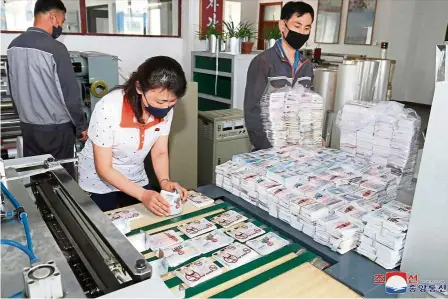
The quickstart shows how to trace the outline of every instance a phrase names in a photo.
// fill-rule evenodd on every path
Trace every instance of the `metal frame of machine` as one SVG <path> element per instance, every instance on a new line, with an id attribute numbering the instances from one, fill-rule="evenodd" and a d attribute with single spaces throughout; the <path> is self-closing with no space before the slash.
<path id="1" fill-rule="evenodd" d="M 172 298 L 172 294 L 158 277 L 151 278 L 152 271 L 151 267 L 143 257 L 110 221 L 107 217 L 69 175 L 62 166 L 52 162 L 50 168 L 47 162 L 51 155 L 38 156 L 4 161 L 0 161 L 2 172 L 2 182 L 8 185 L 10 192 L 20 199 L 30 216 L 29 220 L 33 235 L 37 239 L 35 243 L 36 255 L 42 260 L 54 260 L 61 274 L 65 297 L 78 297 L 82 294 L 88 297 L 96 297 L 118 291 L 117 296 L 129 295 L 127 287 L 140 282 L 157 287 L 157 293 Z M 7 273 L 9 278 L 2 282 L 12 281 L 11 275 L 22 275 L 22 267 L 30 267 L 23 263 L 24 259 L 18 250 L 2 250 L 2 273 Z M 2 222 L 2 236 L 20 240 L 20 236 L 17 232 L 17 223 Z M 31 176 L 31 186 L 35 199 L 35 204 L 20 178 Z M 10 294 L 1 294 L 8 296 L 18 289 L 17 282 L 21 280 L 18 276 L 15 280 L 15 286 L 11 286 Z"/>
<path id="2" fill-rule="evenodd" d="M 7 55 L 1 55 L 1 64 L 0 68 L 1 74 L 0 76 L 1 80 L 1 146 L 1 155 L 3 159 L 9 159 L 17 157 L 19 150 L 19 146 L 16 141 L 17 137 L 21 136 L 21 131 L 19 118 L 14 106 L 11 94 L 10 95 L 8 76 Z"/>
<path id="3" fill-rule="evenodd" d="M 90 51 L 86 52 L 71 51 L 70 55 L 72 63 L 78 82 L 81 94 L 81 100 L 84 106 L 84 110 L 88 120 L 96 104 L 107 92 L 117 85 L 119 84 L 118 75 L 118 57 L 113 55 L 97 52 Z"/>

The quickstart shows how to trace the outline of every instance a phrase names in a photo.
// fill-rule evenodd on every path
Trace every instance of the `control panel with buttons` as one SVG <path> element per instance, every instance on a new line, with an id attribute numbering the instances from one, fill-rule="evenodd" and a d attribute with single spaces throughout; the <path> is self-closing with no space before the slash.
<path id="1" fill-rule="evenodd" d="M 245 118 L 240 118 L 242 119 L 227 120 L 223 120 L 215 122 L 216 135 L 216 139 L 224 139 L 247 136 L 247 130 L 245 126 L 244 119 Z"/>

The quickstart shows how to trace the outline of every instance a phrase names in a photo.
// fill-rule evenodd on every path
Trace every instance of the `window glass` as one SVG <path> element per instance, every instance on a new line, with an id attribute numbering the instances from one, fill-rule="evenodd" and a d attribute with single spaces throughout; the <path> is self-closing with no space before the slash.
<path id="1" fill-rule="evenodd" d="M 180 15 L 179 8 L 179 0 L 85 0 L 85 11 L 80 12 L 80 4 L 79 0 L 62 0 L 67 10 L 66 17 L 66 21 L 63 28 L 64 33 L 77 33 L 82 32 L 81 27 L 81 13 L 85 14 L 87 26 L 86 32 L 92 34 L 115 34 L 138 35 L 173 36 L 179 36 L 179 19 Z M 8 31 L 24 31 L 33 25 L 34 17 L 34 7 L 36 0 L 0 0 L 1 24 L 1 30 Z"/>
<path id="2" fill-rule="evenodd" d="M 161 1 L 155 0 L 86 0 L 87 33 L 112 34 L 149 35 L 153 35 L 178 36 L 178 25 L 179 13 L 178 8 L 179 0 L 165 0 Z"/>
<path id="3" fill-rule="evenodd" d="M 33 25 L 34 19 L 34 7 L 36 0 L 1 0 L 1 30 L 12 31 L 24 31 Z M 77 33 L 81 32 L 80 23 L 80 10 L 79 1 L 69 0 L 62 1 L 67 8 L 66 19 L 63 28 L 64 32 L 73 32 Z"/>
<path id="4" fill-rule="evenodd" d="M 270 6 L 265 6 L 264 15 L 264 20 L 267 21 L 275 21 L 280 20 L 281 12 L 281 5 L 268 5 Z"/>

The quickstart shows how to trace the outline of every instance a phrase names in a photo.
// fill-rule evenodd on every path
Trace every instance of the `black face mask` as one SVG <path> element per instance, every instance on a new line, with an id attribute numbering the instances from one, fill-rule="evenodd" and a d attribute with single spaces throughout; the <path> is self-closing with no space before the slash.
<path id="1" fill-rule="evenodd" d="M 149 105 L 145 107 L 145 108 L 148 113 L 157 118 L 164 118 L 170 111 L 173 107 L 173 106 L 166 108 L 157 108 Z"/>
<path id="2" fill-rule="evenodd" d="M 296 50 L 298 50 L 306 43 L 309 38 L 310 35 L 308 33 L 307 35 L 296 32 L 289 29 L 285 23 L 286 28 L 289 30 L 287 36 L 283 36 L 285 40 L 290 46 Z"/>
<path id="3" fill-rule="evenodd" d="M 150 105 L 149 104 L 144 94 L 142 98 L 145 98 L 146 104 L 149 106 L 145 106 L 146 111 L 151 115 L 156 118 L 158 118 L 160 119 L 165 117 L 170 111 L 174 106 L 174 105 L 167 108 L 160 108 L 154 107 Z"/>
<path id="4" fill-rule="evenodd" d="M 53 26 L 52 31 L 52 32 L 51 36 L 55 39 L 56 39 L 62 34 L 63 28 L 61 26 L 55 27 L 57 26 Z"/>

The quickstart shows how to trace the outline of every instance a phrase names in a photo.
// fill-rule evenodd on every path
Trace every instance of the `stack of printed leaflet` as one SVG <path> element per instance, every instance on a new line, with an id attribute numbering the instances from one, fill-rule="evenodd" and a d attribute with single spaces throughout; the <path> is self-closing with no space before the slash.
<path id="1" fill-rule="evenodd" d="M 398 266 L 401 262 L 411 210 L 410 206 L 394 200 L 383 205 L 381 209 L 369 213 L 362 218 L 366 223 L 359 247 L 357 248 L 357 252 L 367 257 L 387 269 L 393 269 Z"/>
<path id="2" fill-rule="evenodd" d="M 175 275 L 185 283 L 189 287 L 193 287 L 199 284 L 222 274 L 223 270 L 210 258 L 203 257 L 185 266 L 175 270 Z"/>
<path id="3" fill-rule="evenodd" d="M 388 165 L 401 171 L 402 175 L 399 181 L 399 189 L 403 188 L 410 185 L 412 180 L 417 157 L 419 142 L 421 120 L 412 109 L 405 109 L 398 119 L 391 141 L 390 155 L 388 157 Z"/>
<path id="4" fill-rule="evenodd" d="M 340 148 L 348 153 L 365 158 L 375 164 L 387 166 L 394 175 L 398 177 L 397 185 L 398 189 L 410 186 L 416 161 L 418 149 L 421 123 L 420 117 L 411 109 L 405 109 L 403 104 L 391 101 L 377 103 L 353 102 L 346 103 L 338 114 L 338 119 L 337 123 L 341 132 L 341 137 Z M 390 198 L 395 196 L 396 188 L 394 187 L 387 191 L 391 193 Z"/>
<path id="5" fill-rule="evenodd" d="M 138 212 L 134 209 L 131 209 L 127 210 L 122 210 L 114 212 L 108 214 L 108 216 L 111 221 L 122 234 L 126 234 L 130 232 L 131 230 L 131 222 L 137 219 L 142 217 L 139 212 Z"/>
<path id="6" fill-rule="evenodd" d="M 216 167 L 216 185 L 230 192 L 232 192 L 233 191 L 231 174 L 240 170 L 244 169 L 248 168 L 247 167 L 238 163 L 230 161 L 227 162 L 222 164 L 221 164 Z"/>
<path id="7" fill-rule="evenodd" d="M 201 253 L 196 247 L 192 241 L 188 240 L 178 244 L 174 245 L 160 249 L 162 258 L 162 265 L 166 268 L 171 267 L 175 267 L 184 263 L 200 255 Z"/>
<path id="8" fill-rule="evenodd" d="M 242 222 L 229 228 L 225 230 L 226 235 L 227 234 L 234 239 L 238 241 L 243 243 L 249 240 L 257 237 L 264 234 L 265 232 L 264 230 L 254 224 L 250 222 Z"/>
<path id="9" fill-rule="evenodd" d="M 260 103 L 262 124 L 268 139 L 273 147 L 280 147 L 293 144 L 307 146 L 315 146 L 321 144 L 321 136 L 324 113 L 324 99 L 318 94 L 301 86 L 290 88 L 286 87 L 273 90 L 268 90 L 262 97 Z"/>
<path id="10" fill-rule="evenodd" d="M 202 194 L 192 190 L 188 191 L 187 201 L 189 202 L 193 205 L 198 208 L 201 208 L 210 205 L 214 203 L 214 200 Z"/>
<path id="11" fill-rule="evenodd" d="M 179 226 L 178 229 L 180 231 L 190 238 L 193 238 L 203 234 L 217 229 L 216 225 L 204 218 L 196 220 L 189 222 L 188 222 Z"/>
<path id="12" fill-rule="evenodd" d="M 224 233 L 220 230 L 215 230 L 195 238 L 191 240 L 192 244 L 196 249 L 200 251 L 201 255 L 218 249 L 230 245 L 235 240 Z"/>
<path id="13" fill-rule="evenodd" d="M 316 202 L 303 206 L 300 210 L 298 217 L 299 221 L 303 224 L 303 232 L 309 236 L 314 237 L 318 220 L 329 215 L 329 208 L 325 205 L 321 203 L 316 201 Z"/>
<path id="14" fill-rule="evenodd" d="M 176 230 L 168 230 L 166 231 L 151 235 L 146 235 L 146 247 L 147 249 L 151 249 L 152 251 L 156 251 L 160 249 L 165 248 L 182 243 L 184 241 L 180 233 L 175 231 Z"/>
<path id="15" fill-rule="evenodd" d="M 391 115 L 384 114 L 377 116 L 375 124 L 374 137 L 374 142 L 372 160 L 375 163 L 382 165 L 387 165 L 391 149 L 391 141 L 396 125 L 397 120 L 395 116 Z"/>
<path id="16" fill-rule="evenodd" d="M 231 210 L 230 210 L 216 216 L 211 219 L 211 221 L 223 227 L 224 228 L 228 228 L 236 224 L 243 222 L 247 220 L 247 217 L 235 211 Z"/>
<path id="17" fill-rule="evenodd" d="M 288 223 L 293 227 L 334 250 L 340 253 L 344 253 L 353 248 L 360 239 L 360 234 L 348 235 L 352 227 L 362 231 L 366 223 L 364 216 L 372 212 L 382 209 L 384 205 L 396 198 L 398 181 L 399 177 L 391 167 L 372 163 L 369 159 L 353 156 L 343 151 L 325 148 L 317 149 L 313 147 L 287 146 L 279 148 L 273 148 L 245 154 L 235 155 L 232 160 L 221 165 L 216 169 L 217 173 L 226 178 L 229 185 L 224 188 L 235 195 L 264 210 L 270 215 Z M 340 236 L 330 233 L 331 225 L 342 225 L 340 229 L 344 228 L 349 223 L 347 231 Z M 319 221 L 334 214 L 338 217 L 328 225 L 319 225 Z M 341 224 L 335 220 L 345 220 Z M 332 232 L 339 231 L 334 227 Z"/>
<path id="18" fill-rule="evenodd" d="M 362 230 L 361 228 L 345 217 L 337 214 L 332 214 L 318 220 L 317 221 L 316 232 L 314 236 L 315 241 L 321 244 L 329 247 L 334 251 L 343 254 L 353 249 L 357 246 Z"/>
<path id="19" fill-rule="evenodd" d="M 261 116 L 263 127 L 271 144 L 272 145 L 277 147 L 287 145 L 287 132 L 283 109 L 284 104 L 286 95 L 286 92 L 276 92 L 268 95 L 264 95 L 262 99 L 260 104 L 261 110 Z"/>
<path id="20" fill-rule="evenodd" d="M 255 250 L 259 254 L 264 256 L 269 254 L 289 244 L 289 241 L 286 240 L 282 238 L 276 234 L 272 232 L 268 232 L 268 233 L 254 239 L 250 240 L 246 242 L 246 245 Z"/>
<path id="21" fill-rule="evenodd" d="M 250 262 L 260 257 L 260 256 L 257 252 L 246 245 L 241 243 L 235 242 L 230 245 L 224 248 L 213 254 L 213 258 L 224 266 L 226 269 L 231 270 Z"/>
<path id="22" fill-rule="evenodd" d="M 349 102 L 343 106 L 342 110 L 338 114 L 338 124 L 341 132 L 340 141 L 340 149 L 351 154 L 356 155 L 358 150 L 358 137 L 361 137 L 361 143 L 359 147 L 361 151 L 368 153 L 372 151 L 373 140 L 369 136 L 370 128 L 363 132 L 358 136 L 357 132 L 363 129 L 364 126 L 371 127 L 372 121 L 372 114 L 369 109 L 372 106 L 368 103 Z"/>

